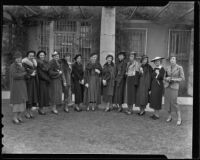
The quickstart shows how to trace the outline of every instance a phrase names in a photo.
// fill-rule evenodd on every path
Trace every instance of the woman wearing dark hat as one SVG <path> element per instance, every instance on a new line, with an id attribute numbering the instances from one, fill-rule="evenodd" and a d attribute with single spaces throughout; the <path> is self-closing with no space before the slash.
<path id="1" fill-rule="evenodd" d="M 102 68 L 99 62 L 97 62 L 97 57 L 99 56 L 95 53 L 92 53 L 90 56 L 90 62 L 86 65 L 85 74 L 85 86 L 86 88 L 84 97 L 86 106 L 88 104 L 89 104 L 87 108 L 88 112 L 90 109 L 91 106 L 93 111 L 94 111 L 97 106 L 97 105 L 101 103 L 101 79 Z"/>
<path id="2" fill-rule="evenodd" d="M 20 122 L 23 122 L 22 117 L 23 112 L 26 110 L 26 103 L 28 99 L 26 83 L 25 78 L 26 74 L 27 74 L 23 66 L 22 65 L 22 56 L 20 52 L 16 52 L 14 56 L 15 62 L 11 64 L 10 69 L 10 104 L 11 104 L 14 115 L 13 116 L 13 123 L 16 124 L 20 124 Z"/>
<path id="3" fill-rule="evenodd" d="M 60 60 L 61 64 L 62 72 L 63 72 L 62 76 L 63 81 L 62 85 L 63 84 L 64 100 L 64 111 L 68 113 L 69 112 L 69 108 L 68 107 L 73 105 L 72 100 L 72 91 L 71 93 L 72 82 L 71 78 L 72 68 L 71 57 L 70 53 L 65 53 L 64 56 L 64 58 Z"/>
<path id="4" fill-rule="evenodd" d="M 161 109 L 162 105 L 162 98 L 164 91 L 164 86 L 163 81 L 165 73 L 165 71 L 163 67 L 161 65 L 161 60 L 165 58 L 157 57 L 156 57 L 150 62 L 154 62 L 155 66 L 154 70 L 153 68 L 152 79 L 151 87 L 150 102 L 150 108 L 154 109 L 154 114 L 150 117 L 155 120 L 158 119 L 159 119 L 159 110 Z"/>
<path id="5" fill-rule="evenodd" d="M 112 54 L 108 54 L 106 57 L 106 61 L 108 61 L 104 64 L 102 74 L 103 91 L 103 101 L 107 103 L 107 106 L 105 110 L 106 112 L 111 110 L 112 106 L 112 100 L 114 89 L 114 83 L 115 77 L 114 72 L 115 66 L 113 62 L 113 58 L 114 59 Z"/>
<path id="6" fill-rule="evenodd" d="M 84 80 L 83 76 L 84 76 L 83 66 L 81 62 L 81 54 L 77 54 L 74 58 L 75 62 L 72 66 L 72 79 L 74 84 L 74 88 L 75 102 L 75 110 L 77 111 L 81 111 L 80 105 L 83 103 L 83 99 L 84 87 Z"/>
<path id="7" fill-rule="evenodd" d="M 25 116 L 26 118 L 31 119 L 29 118 L 34 118 L 33 113 L 32 115 L 31 110 L 32 106 L 36 106 L 38 102 L 38 83 L 37 66 L 37 62 L 35 58 L 36 55 L 35 51 L 29 51 L 28 50 L 27 55 L 23 60 L 22 58 L 22 63 L 28 75 L 26 80 L 27 86 L 28 95 L 27 108 L 27 112 Z"/>
<path id="8" fill-rule="evenodd" d="M 178 106 L 177 101 L 179 86 L 180 82 L 184 80 L 185 78 L 184 74 L 183 67 L 177 64 L 176 63 L 176 55 L 172 54 L 169 58 L 170 62 L 170 65 L 166 68 L 166 72 L 165 81 L 169 83 L 166 87 L 165 90 L 165 107 L 167 108 L 168 112 L 168 119 L 165 121 L 170 122 L 172 119 L 171 112 L 175 109 L 177 113 L 178 118 L 177 123 L 177 125 L 181 125 L 181 111 L 179 105 Z"/>
<path id="9" fill-rule="evenodd" d="M 136 92 L 138 84 L 139 76 L 139 65 L 137 61 L 135 60 L 136 56 L 136 54 L 135 52 L 131 52 L 129 56 L 129 63 L 128 61 L 125 75 L 126 73 L 126 80 L 125 91 L 124 104 L 125 102 L 128 106 L 128 108 L 125 113 L 129 115 L 132 114 L 133 110 L 133 105 L 135 105 L 136 101 Z"/>
<path id="10" fill-rule="evenodd" d="M 147 103 L 148 105 L 149 99 L 149 93 L 151 86 L 151 78 L 153 69 L 152 68 L 150 64 L 149 66 L 148 56 L 144 55 L 143 54 L 140 61 L 141 65 L 139 69 L 139 84 L 137 89 L 136 98 L 136 106 L 140 107 L 140 112 L 137 114 L 141 116 L 145 114 L 145 110 Z"/>
<path id="11" fill-rule="evenodd" d="M 46 52 L 41 50 L 42 51 L 38 51 L 37 56 L 37 61 L 38 65 L 37 66 L 37 70 L 39 82 L 39 99 L 38 97 L 39 103 L 39 108 L 38 113 L 42 115 L 45 115 L 44 108 L 45 107 L 49 106 L 50 102 L 49 91 L 49 85 L 51 80 L 49 74 L 49 62 L 45 59 L 46 55 Z"/>
<path id="12" fill-rule="evenodd" d="M 126 52 L 122 51 L 118 53 L 117 58 L 118 56 L 118 61 L 116 62 L 115 71 L 115 79 L 114 90 L 113 103 L 118 106 L 118 112 L 122 112 L 123 108 L 122 109 L 122 105 L 124 102 L 124 96 L 125 80 L 125 75 L 127 63 L 125 62 Z"/>
<path id="13" fill-rule="evenodd" d="M 61 105 L 62 103 L 62 74 L 61 65 L 59 61 L 59 55 L 57 51 L 56 51 L 52 54 L 52 58 L 54 58 L 50 61 L 50 65 L 49 74 L 51 79 L 50 88 L 50 102 L 52 106 L 52 113 L 57 114 L 58 114 L 57 107 L 57 105 Z"/>

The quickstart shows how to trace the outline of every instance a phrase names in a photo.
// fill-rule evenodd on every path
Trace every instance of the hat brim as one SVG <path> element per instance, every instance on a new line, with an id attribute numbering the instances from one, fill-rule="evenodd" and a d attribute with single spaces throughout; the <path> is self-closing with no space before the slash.
<path id="1" fill-rule="evenodd" d="M 159 58 L 153 59 L 150 61 L 153 62 L 157 60 L 161 60 L 166 58 L 161 58 L 163 57 Z"/>

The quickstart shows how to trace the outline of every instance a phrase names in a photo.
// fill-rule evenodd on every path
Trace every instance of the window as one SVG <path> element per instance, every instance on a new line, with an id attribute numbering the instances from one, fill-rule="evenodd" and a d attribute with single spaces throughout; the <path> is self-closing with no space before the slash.
<path id="1" fill-rule="evenodd" d="M 138 55 L 141 55 L 146 54 L 147 37 L 147 29 L 137 28 L 139 29 L 133 28 L 124 28 L 122 32 L 121 49 L 130 53 L 130 52 L 134 51 L 138 53 Z"/>
<path id="2" fill-rule="evenodd" d="M 173 53 L 177 55 L 177 59 L 180 61 L 183 61 L 188 60 L 190 49 L 190 41 L 191 31 L 189 30 L 169 30 L 169 55 Z"/>

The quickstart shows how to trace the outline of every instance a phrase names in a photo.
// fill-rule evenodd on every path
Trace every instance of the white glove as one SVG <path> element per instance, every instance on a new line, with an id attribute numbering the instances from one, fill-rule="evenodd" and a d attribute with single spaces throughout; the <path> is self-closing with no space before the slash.
<path id="1" fill-rule="evenodd" d="M 32 76 L 35 76 L 36 75 L 36 71 L 32 71 L 34 72 L 30 75 Z"/>
<path id="2" fill-rule="evenodd" d="M 59 74 L 62 74 L 62 71 L 59 71 Z"/>
<path id="3" fill-rule="evenodd" d="M 107 84 L 106 80 L 103 80 L 103 85 L 106 85 Z"/>
<path id="4" fill-rule="evenodd" d="M 100 74 L 100 70 L 99 69 L 95 69 L 95 72 L 99 74 Z"/>

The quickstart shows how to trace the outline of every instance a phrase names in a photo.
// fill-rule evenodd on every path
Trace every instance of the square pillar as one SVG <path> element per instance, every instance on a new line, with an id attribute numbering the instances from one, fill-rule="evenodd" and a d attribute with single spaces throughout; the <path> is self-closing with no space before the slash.
<path id="1" fill-rule="evenodd" d="M 101 25 L 100 42 L 100 62 L 102 66 L 104 64 L 106 60 L 105 59 L 106 57 L 108 52 L 110 52 L 114 55 L 112 56 L 115 57 L 115 30 L 116 18 L 116 14 L 115 7 L 102 7 Z"/>

